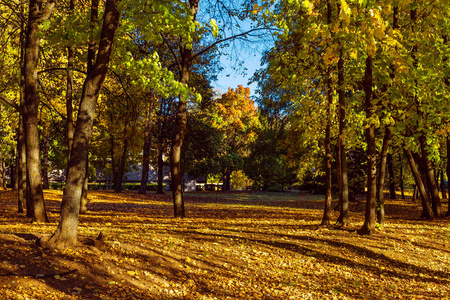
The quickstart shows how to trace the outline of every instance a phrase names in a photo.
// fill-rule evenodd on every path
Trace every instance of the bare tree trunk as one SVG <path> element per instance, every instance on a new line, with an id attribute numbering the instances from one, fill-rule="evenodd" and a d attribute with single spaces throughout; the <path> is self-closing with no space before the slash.
<path id="1" fill-rule="evenodd" d="M 392 134 L 389 126 L 386 126 L 381 153 L 380 165 L 379 169 L 378 178 L 378 186 L 376 190 L 376 198 L 377 206 L 376 204 L 377 212 L 377 218 L 382 230 L 384 229 L 385 216 L 384 201 L 384 187 L 386 171 L 386 167 L 388 156 L 388 149 Z"/>
<path id="2" fill-rule="evenodd" d="M 402 199 L 405 200 L 404 187 L 404 181 L 403 168 L 403 164 L 401 160 L 400 163 L 400 186 Z"/>
<path id="3" fill-rule="evenodd" d="M 447 199 L 447 196 L 445 184 L 445 177 L 444 179 L 445 175 L 443 174 L 445 174 L 443 170 L 440 170 L 440 186 L 442 195 L 442 199 Z"/>
<path id="4" fill-rule="evenodd" d="M 346 129 L 347 125 L 346 116 L 346 106 L 344 83 L 344 56 L 343 51 L 341 46 L 341 50 L 338 63 L 338 87 L 339 109 L 339 139 L 338 141 L 339 145 L 340 167 L 340 177 L 341 181 L 340 198 L 340 215 L 336 223 L 337 225 L 344 226 L 349 225 L 349 201 L 348 178 L 347 169 L 346 146 Z M 338 12 L 340 9 L 340 5 L 338 5 Z"/>
<path id="5" fill-rule="evenodd" d="M 86 162 L 86 171 L 85 178 L 83 184 L 81 196 L 80 205 L 80 209 L 79 213 L 81 214 L 85 214 L 87 212 L 88 196 L 88 185 L 89 173 L 88 169 L 89 165 L 89 159 L 87 159 Z"/>
<path id="6" fill-rule="evenodd" d="M 140 184 L 139 194 L 146 194 L 148 178 L 149 171 L 150 157 L 150 151 L 152 135 L 151 133 L 152 129 L 152 120 L 153 108 L 154 104 L 149 102 L 148 106 L 147 117 L 144 136 L 143 155 L 141 183 Z M 152 101 L 154 100 L 152 96 Z"/>
<path id="7" fill-rule="evenodd" d="M 117 184 L 115 187 L 115 192 L 119 193 L 122 191 L 122 187 L 124 174 L 126 162 L 126 160 L 128 152 L 128 140 L 125 136 L 124 141 L 123 149 L 122 153 L 120 163 L 117 174 Z"/>
<path id="8" fill-rule="evenodd" d="M 395 177 L 394 172 L 393 158 L 392 154 L 388 153 L 387 157 L 387 161 L 389 177 L 389 183 L 390 199 L 396 199 Z M 401 174 L 401 175 L 402 176 L 404 174 Z M 401 166 L 399 167 L 402 168 Z M 401 170 L 402 173 L 402 169 Z"/>
<path id="9" fill-rule="evenodd" d="M 164 166 L 163 155 L 163 140 L 162 142 L 163 137 L 161 133 L 160 134 L 158 145 L 158 179 L 157 194 L 164 194 L 163 181 L 163 170 Z"/>
<path id="10" fill-rule="evenodd" d="M 143 149 L 143 155 L 142 172 L 141 181 L 140 183 L 139 194 L 146 194 L 148 178 L 149 171 L 150 155 L 151 137 L 150 135 L 146 137 L 145 137 Z"/>
<path id="11" fill-rule="evenodd" d="M 29 0 L 29 6 L 28 23 L 27 27 L 25 45 L 24 68 L 25 81 L 24 84 L 24 104 L 23 108 L 24 116 L 24 123 L 26 143 L 27 167 L 28 182 L 30 186 L 30 196 L 32 200 L 33 208 L 33 221 L 39 223 L 48 222 L 44 201 L 41 176 L 40 172 L 39 143 L 38 118 L 38 112 L 40 100 L 39 98 L 37 73 L 40 45 L 39 25 L 50 17 L 52 10 L 55 5 L 55 1 L 50 1 L 44 6 L 43 1 L 37 0 Z"/>
<path id="12" fill-rule="evenodd" d="M 68 247 L 77 244 L 77 233 L 80 202 L 83 184 L 85 179 L 89 145 L 92 135 L 92 128 L 95 115 L 98 96 L 105 78 L 108 67 L 113 42 L 116 30 L 118 26 L 120 15 L 117 5 L 118 0 L 106 0 L 106 1 L 98 53 L 94 68 L 88 75 L 83 86 L 83 90 L 78 115 L 74 136 L 73 146 L 71 152 L 69 164 L 68 179 L 62 200 L 59 224 L 55 232 L 47 242 L 42 242 L 44 244 L 56 247 Z"/>
<path id="13" fill-rule="evenodd" d="M 414 185 L 413 194 L 412 201 L 415 202 L 416 202 L 417 199 L 419 195 L 417 194 L 419 194 L 419 190 L 417 184 Z"/>
<path id="14" fill-rule="evenodd" d="M 48 160 L 50 144 L 50 137 L 49 128 L 47 128 L 43 133 L 43 150 L 42 148 L 43 157 L 41 169 L 41 176 L 43 180 L 43 189 L 49 189 L 48 168 Z"/>
<path id="15" fill-rule="evenodd" d="M 375 212 L 376 206 L 376 156 L 375 133 L 375 125 L 369 121 L 366 131 L 367 149 L 367 194 L 365 216 L 365 221 L 359 232 L 361 234 L 371 234 L 375 228 L 376 222 L 376 216 Z M 373 80 L 372 69 L 373 65 L 372 56 L 369 54 L 366 60 L 365 81 L 365 103 L 366 119 L 371 119 L 373 114 L 373 106 L 372 102 L 373 98 Z"/>
<path id="16" fill-rule="evenodd" d="M 325 142 L 324 146 L 325 150 L 325 172 L 326 176 L 325 183 L 325 192 L 324 211 L 322 220 L 321 225 L 329 226 L 330 222 L 331 207 L 332 197 L 332 169 L 331 162 L 332 158 L 331 149 L 331 131 L 332 109 L 332 102 L 333 98 L 332 93 L 332 69 L 330 66 L 327 71 L 327 99 L 328 103 L 327 110 L 327 122 L 325 132 Z M 327 0 L 327 23 L 329 26 L 332 22 L 332 5 L 331 0 Z"/>
<path id="17" fill-rule="evenodd" d="M 443 215 L 441 204 L 441 201 L 439 196 L 439 192 L 435 178 L 434 173 L 433 167 L 431 162 L 428 158 L 429 154 L 427 149 L 426 138 L 424 133 L 422 132 L 421 136 L 419 137 L 419 141 L 421 146 L 422 154 L 422 158 L 424 169 L 424 171 L 428 185 L 429 191 L 431 195 L 433 212 L 435 217 L 442 217 Z"/>
<path id="18" fill-rule="evenodd" d="M 22 115 L 19 115 L 18 141 L 17 143 L 18 155 L 18 164 L 17 162 L 18 176 L 17 180 L 18 182 L 18 212 L 23 213 L 26 206 L 26 202 L 27 182 L 26 177 L 27 173 L 26 168 L 26 150 L 25 137 L 23 125 L 23 119 Z M 27 217 L 30 212 L 31 217 L 31 211 L 29 212 L 27 210 Z"/>
<path id="19" fill-rule="evenodd" d="M 403 150 L 406 157 L 408 161 L 409 165 L 417 186 L 421 195 L 423 210 L 423 216 L 427 218 L 428 219 L 432 219 L 434 218 L 432 210 L 429 201 L 428 193 L 427 193 L 426 189 L 416 165 L 412 154 L 410 150 L 405 148 Z"/>
<path id="20" fill-rule="evenodd" d="M 447 170 L 446 168 L 447 176 L 447 184 L 450 185 L 450 136 L 447 136 Z M 446 216 L 450 216 L 450 199 L 448 205 L 448 210 L 446 214 Z M 449 200 L 450 198 L 450 188 L 449 189 Z M 447 86 L 449 86 L 448 81 L 447 79 Z"/>

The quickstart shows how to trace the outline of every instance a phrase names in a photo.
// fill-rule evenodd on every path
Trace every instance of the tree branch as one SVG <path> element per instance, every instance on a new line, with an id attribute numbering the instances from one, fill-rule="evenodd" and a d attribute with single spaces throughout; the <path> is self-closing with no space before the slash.
<path id="1" fill-rule="evenodd" d="M 226 41 L 234 39 L 241 37 L 244 37 L 248 35 L 253 32 L 258 31 L 265 30 L 269 30 L 272 28 L 254 28 L 245 32 L 228 37 L 217 41 L 208 46 L 197 53 L 193 55 L 192 60 L 196 59 L 199 56 L 203 54 L 213 48 L 217 45 Z"/>
<path id="2" fill-rule="evenodd" d="M 1 94 L 0 95 L 0 100 L 1 100 L 5 103 L 12 107 L 17 111 L 20 113 L 22 112 L 21 107 L 13 101 Z"/>

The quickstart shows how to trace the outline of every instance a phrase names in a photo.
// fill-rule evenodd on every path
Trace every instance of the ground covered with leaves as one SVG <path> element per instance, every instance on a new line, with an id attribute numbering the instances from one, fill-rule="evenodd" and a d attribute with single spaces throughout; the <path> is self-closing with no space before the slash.
<path id="1" fill-rule="evenodd" d="M 0 191 L 0 299 L 450 299 L 450 233 L 449 218 L 427 221 L 420 218 L 420 206 L 408 200 L 387 200 L 387 218 L 386 231 L 360 237 L 356 232 L 363 222 L 364 199 L 351 204 L 351 226 L 344 229 L 320 226 L 324 197 L 298 193 L 202 193 L 185 195 L 187 218 L 178 220 L 172 217 L 173 210 L 170 195 L 100 192 L 90 191 L 89 213 L 80 216 L 79 239 L 80 245 L 72 249 L 60 250 L 44 249 L 35 244 L 40 236 L 53 233 L 58 223 L 61 191 L 46 191 L 45 195 L 50 224 L 32 224 L 25 216 L 16 213 L 16 193 L 12 191 Z M 104 247 L 95 247 L 93 241 L 101 231 L 106 238 Z M 337 212 L 333 212 L 333 219 L 337 218 Z"/>

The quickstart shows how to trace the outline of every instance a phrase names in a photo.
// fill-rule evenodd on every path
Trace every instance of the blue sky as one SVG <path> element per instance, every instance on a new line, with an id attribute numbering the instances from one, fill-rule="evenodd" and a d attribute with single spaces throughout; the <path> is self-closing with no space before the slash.
<path id="1" fill-rule="evenodd" d="M 228 88 L 235 88 L 239 85 L 250 88 L 251 95 L 255 94 L 257 83 L 248 84 L 249 79 L 251 78 L 256 70 L 262 68 L 260 65 L 261 53 L 254 53 L 245 58 L 244 56 L 245 62 L 244 67 L 248 69 L 244 72 L 247 74 L 242 74 L 244 70 L 234 70 L 233 67 L 235 64 L 235 62 L 230 62 L 226 57 L 222 57 L 220 61 L 224 68 L 224 70 L 218 75 L 218 79 L 213 86 L 216 90 L 220 90 L 221 93 L 224 93 L 228 91 Z"/>

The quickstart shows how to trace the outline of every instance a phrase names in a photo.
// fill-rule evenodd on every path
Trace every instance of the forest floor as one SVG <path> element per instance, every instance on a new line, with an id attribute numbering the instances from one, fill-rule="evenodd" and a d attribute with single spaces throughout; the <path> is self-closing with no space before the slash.
<path id="1" fill-rule="evenodd" d="M 80 216 L 79 235 L 80 245 L 72 249 L 52 250 L 37 246 L 36 241 L 40 236 L 53 233 L 58 223 L 62 191 L 45 191 L 46 206 L 50 220 L 49 224 L 33 224 L 23 215 L 16 213 L 16 192 L 0 190 L 0 299 L 7 299 L 439 299 L 450 299 L 450 218 L 428 221 L 420 218 L 421 207 L 410 200 L 388 200 L 386 206 L 387 218 L 385 232 L 378 231 L 368 236 L 360 236 L 355 232 L 362 225 L 365 205 L 362 198 L 350 205 L 350 226 L 346 229 L 319 226 L 322 216 L 323 196 L 303 193 L 223 193 L 206 192 L 186 195 L 186 219 L 172 218 L 173 210 L 170 195 L 140 194 L 129 192 L 118 194 L 102 191 L 89 191 L 89 213 Z M 101 231 L 106 238 L 106 246 L 99 249 L 91 244 Z M 333 222 L 339 214 L 333 210 Z M 444 202 L 445 213 L 448 204 Z"/>

